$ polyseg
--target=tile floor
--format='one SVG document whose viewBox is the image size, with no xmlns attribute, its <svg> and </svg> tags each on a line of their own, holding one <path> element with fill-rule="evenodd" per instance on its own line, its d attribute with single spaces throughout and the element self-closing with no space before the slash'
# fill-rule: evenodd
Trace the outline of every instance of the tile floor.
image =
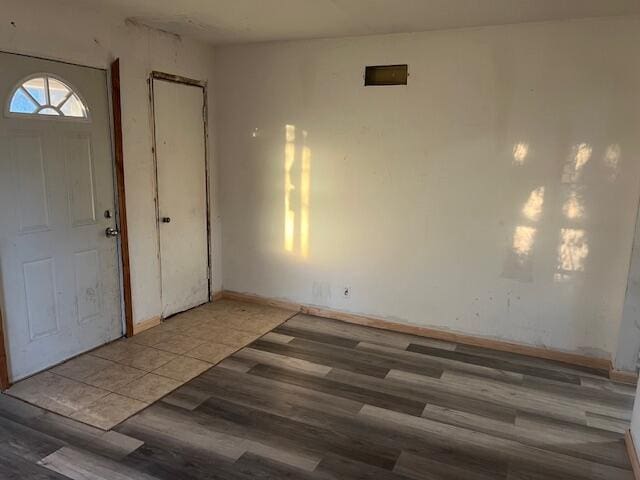
<svg viewBox="0 0 640 480">
<path fill-rule="evenodd" d="M 108 430 L 210 368 L 287 320 L 294 312 L 267 306 L 224 300 L 219 300 L 179 314 L 148 330 L 128 339 L 121 339 L 91 351 L 15 384 L 6 393 L 51 411 L 103 429 Z"/>
</svg>

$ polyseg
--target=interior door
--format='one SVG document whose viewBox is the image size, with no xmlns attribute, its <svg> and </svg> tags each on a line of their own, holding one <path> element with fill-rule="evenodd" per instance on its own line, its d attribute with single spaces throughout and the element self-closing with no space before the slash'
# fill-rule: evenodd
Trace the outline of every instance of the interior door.
<svg viewBox="0 0 640 480">
<path fill-rule="evenodd" d="M 163 318 L 209 301 L 207 210 L 207 181 L 204 112 L 204 91 L 202 87 L 153 78 L 153 89 L 157 171 L 159 230 L 161 267 Z"/>
<path fill-rule="evenodd" d="M 121 336 L 122 332 L 117 245 L 116 239 L 105 235 L 105 229 L 115 227 L 114 194 L 106 71 L 11 54 L 0 53 L 0 94 L 6 102 L 0 118 L 0 302 L 3 308 L 10 377 L 15 381 Z"/>
</svg>

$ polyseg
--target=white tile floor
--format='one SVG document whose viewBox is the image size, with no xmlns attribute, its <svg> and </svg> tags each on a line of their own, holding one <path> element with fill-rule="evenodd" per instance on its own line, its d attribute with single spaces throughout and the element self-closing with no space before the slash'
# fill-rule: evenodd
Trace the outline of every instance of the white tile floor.
<svg viewBox="0 0 640 480">
<path fill-rule="evenodd" d="M 287 320 L 295 313 L 272 307 L 226 300 L 213 302 L 175 316 L 157 326 L 128 339 L 121 339 L 70 360 L 15 384 L 8 390 L 8 394 L 57 413 L 106 430 L 111 428 L 206 370 Z"/>
</svg>

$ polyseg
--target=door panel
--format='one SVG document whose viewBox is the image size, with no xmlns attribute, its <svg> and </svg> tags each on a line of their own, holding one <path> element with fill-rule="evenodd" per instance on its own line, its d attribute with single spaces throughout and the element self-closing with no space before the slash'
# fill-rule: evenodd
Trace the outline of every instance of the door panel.
<svg viewBox="0 0 640 480">
<path fill-rule="evenodd" d="M 58 311 L 56 299 L 55 264 L 53 258 L 47 258 L 40 260 L 36 260 L 23 263 L 23 272 L 27 310 L 27 318 L 29 330 L 29 339 L 33 340 L 59 332 Z"/>
<path fill-rule="evenodd" d="M 11 140 L 12 147 L 11 151 L 12 157 L 11 159 L 18 173 L 18 189 L 20 201 L 18 207 L 20 222 L 20 233 L 26 233 L 45 230 L 49 228 L 49 219 L 46 182 L 45 175 L 41 136 L 37 133 L 32 135 L 16 133 Z"/>
<path fill-rule="evenodd" d="M 94 171 L 90 137 L 83 135 L 69 136 L 64 139 L 65 154 L 69 196 L 69 207 L 72 226 L 88 225 L 95 224 L 96 220 L 95 204 Z"/>
<path fill-rule="evenodd" d="M 52 117 L 19 117 L 2 112 L 0 116 L 0 253 L 0 287 L 11 380 L 15 381 L 83 352 L 120 337 L 122 332 L 117 242 L 103 233 L 107 227 L 114 227 L 115 209 L 106 73 L 100 70 L 10 54 L 0 53 L 0 94 L 4 103 L 16 85 L 25 77 L 42 72 L 56 75 L 74 87 L 86 103 L 90 112 L 89 122 Z M 108 209 L 112 218 L 104 216 Z"/>
<path fill-rule="evenodd" d="M 208 267 L 206 164 L 203 109 L 204 97 L 203 88 L 155 79 L 153 87 L 158 189 L 158 200 L 163 312 L 163 318 L 209 301 Z"/>
</svg>

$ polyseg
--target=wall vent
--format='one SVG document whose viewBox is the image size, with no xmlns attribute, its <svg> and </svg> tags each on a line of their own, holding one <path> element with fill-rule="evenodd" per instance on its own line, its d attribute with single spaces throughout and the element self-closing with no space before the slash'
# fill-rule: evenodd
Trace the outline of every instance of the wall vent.
<svg viewBox="0 0 640 480">
<path fill-rule="evenodd" d="M 408 66 L 405 64 L 401 65 L 390 65 L 366 66 L 365 71 L 365 86 L 380 86 L 403 85 L 407 85 L 408 71 Z"/>
</svg>

